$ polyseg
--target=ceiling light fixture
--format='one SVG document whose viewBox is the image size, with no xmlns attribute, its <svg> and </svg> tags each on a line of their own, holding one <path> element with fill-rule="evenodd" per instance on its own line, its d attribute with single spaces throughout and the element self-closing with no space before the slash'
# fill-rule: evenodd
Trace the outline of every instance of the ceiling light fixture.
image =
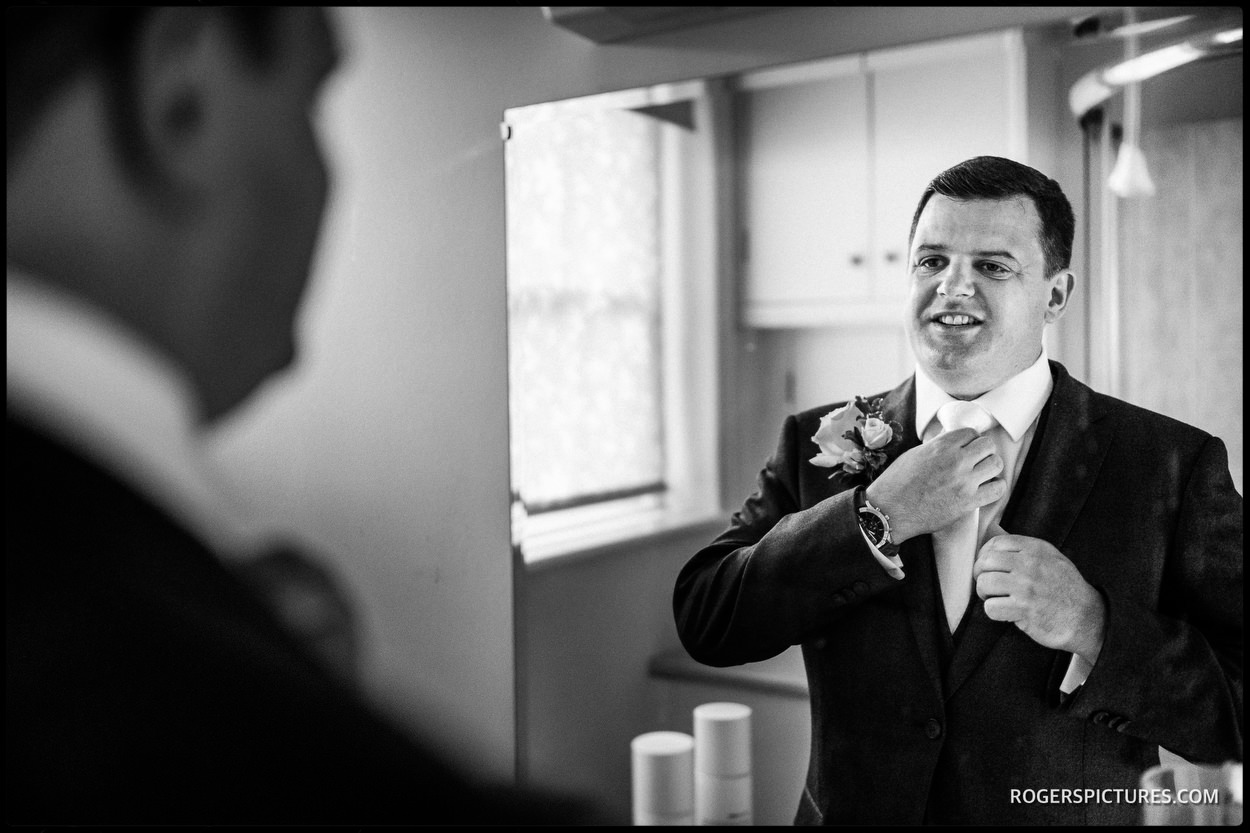
<svg viewBox="0 0 1250 833">
<path fill-rule="evenodd" d="M 1071 89 L 1069 95 L 1070 109 L 1078 119 L 1128 85 L 1145 80 L 1194 61 L 1238 53 L 1242 50 L 1243 39 L 1242 28 L 1225 26 L 1195 35 L 1173 44 L 1138 55 L 1086 74 Z"/>
</svg>

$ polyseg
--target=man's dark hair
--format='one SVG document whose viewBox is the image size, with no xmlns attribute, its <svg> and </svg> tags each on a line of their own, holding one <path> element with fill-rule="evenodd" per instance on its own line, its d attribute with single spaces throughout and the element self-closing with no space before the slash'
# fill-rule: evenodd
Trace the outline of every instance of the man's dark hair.
<svg viewBox="0 0 1250 833">
<path fill-rule="evenodd" d="M 100 6 L 19 6 L 6 8 L 6 161 L 11 162 L 32 125 L 55 96 L 77 77 L 90 70 L 99 71 L 106 82 L 109 95 L 109 119 L 125 164 L 140 170 L 143 166 L 144 150 L 134 114 L 134 58 L 138 35 L 156 7 Z M 271 23 L 277 6 L 230 6 L 201 9 L 205 13 L 219 13 L 234 26 L 245 56 L 261 67 L 271 54 L 272 36 Z"/>
<path fill-rule="evenodd" d="M 1031 167 L 1009 159 L 991 156 L 980 156 L 962 162 L 937 175 L 925 189 L 914 214 L 909 235 L 909 246 L 914 236 L 920 216 L 930 197 L 937 194 L 959 200 L 982 199 L 998 200 L 1022 196 L 1030 198 L 1035 206 L 1041 222 L 1039 237 L 1045 261 L 1044 265 L 1046 277 L 1066 268 L 1070 265 L 1075 228 L 1075 220 L 1072 207 L 1057 182 Z"/>
</svg>

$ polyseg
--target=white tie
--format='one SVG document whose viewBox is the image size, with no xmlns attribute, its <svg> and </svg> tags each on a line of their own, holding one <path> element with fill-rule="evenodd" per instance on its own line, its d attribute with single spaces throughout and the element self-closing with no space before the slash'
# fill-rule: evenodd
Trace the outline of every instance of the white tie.
<svg viewBox="0 0 1250 833">
<path fill-rule="evenodd" d="M 972 589 L 972 570 L 979 542 L 979 509 L 975 509 L 932 535 L 944 607 L 951 632 L 955 631 L 968 605 Z M 994 417 L 974 402 L 956 400 L 944 404 L 936 413 L 943 427 L 942 434 L 963 427 L 970 427 L 983 434 L 995 425 Z"/>
</svg>

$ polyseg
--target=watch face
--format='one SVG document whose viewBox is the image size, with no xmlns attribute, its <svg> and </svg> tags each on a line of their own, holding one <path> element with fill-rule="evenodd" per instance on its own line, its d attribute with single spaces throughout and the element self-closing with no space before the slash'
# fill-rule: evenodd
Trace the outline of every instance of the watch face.
<svg viewBox="0 0 1250 833">
<path fill-rule="evenodd" d="M 874 544 L 880 544 L 884 536 L 884 525 L 880 518 L 870 512 L 862 512 L 860 515 L 860 524 Z"/>
</svg>

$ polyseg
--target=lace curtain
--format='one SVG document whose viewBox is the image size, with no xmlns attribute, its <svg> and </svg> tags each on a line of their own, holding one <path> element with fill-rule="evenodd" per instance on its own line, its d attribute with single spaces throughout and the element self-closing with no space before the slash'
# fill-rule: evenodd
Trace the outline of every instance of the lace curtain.
<svg viewBox="0 0 1250 833">
<path fill-rule="evenodd" d="M 652 118 L 625 110 L 600 110 L 561 116 L 540 111 L 524 122 L 512 123 L 506 151 L 511 438 L 513 487 L 530 513 L 661 490 L 664 472 L 661 360 L 661 247 L 658 126 Z"/>
</svg>

